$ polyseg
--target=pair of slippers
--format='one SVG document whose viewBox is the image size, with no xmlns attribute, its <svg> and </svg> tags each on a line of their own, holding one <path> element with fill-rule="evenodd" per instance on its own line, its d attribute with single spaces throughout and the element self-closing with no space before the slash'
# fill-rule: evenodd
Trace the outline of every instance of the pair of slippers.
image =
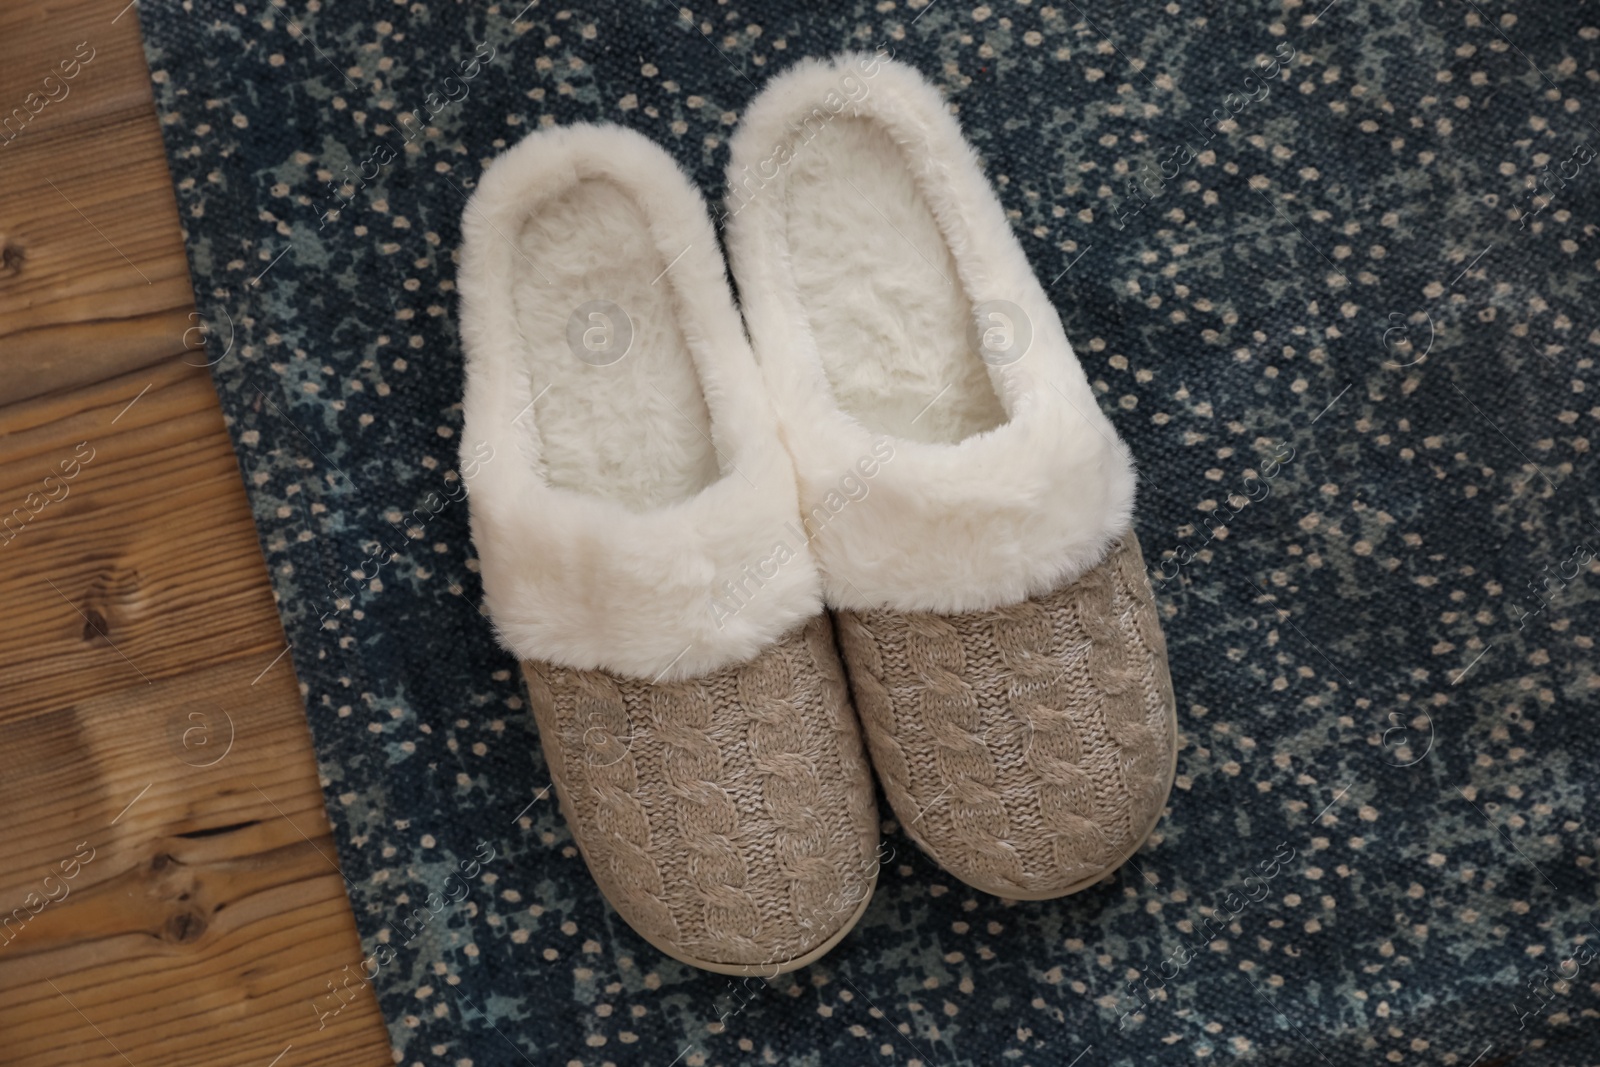
<svg viewBox="0 0 1600 1067">
<path fill-rule="evenodd" d="M 493 163 L 464 212 L 460 281 L 466 371 L 464 440 L 494 449 L 473 477 L 469 504 L 488 611 L 501 641 L 522 660 L 543 749 L 571 832 L 604 896 L 640 935 L 676 959 L 723 974 L 777 974 L 812 962 L 840 941 L 867 907 L 882 858 L 867 752 L 902 827 L 944 869 L 975 888 L 1010 899 L 1046 899 L 1082 890 L 1121 865 L 1154 829 L 1175 774 L 1176 718 L 1163 638 L 1131 521 L 1136 475 L 971 149 L 936 89 L 911 68 L 871 55 L 799 63 L 753 100 L 731 144 L 725 264 L 703 198 L 666 152 L 640 135 L 612 125 L 554 128 L 532 134 Z"/>
</svg>

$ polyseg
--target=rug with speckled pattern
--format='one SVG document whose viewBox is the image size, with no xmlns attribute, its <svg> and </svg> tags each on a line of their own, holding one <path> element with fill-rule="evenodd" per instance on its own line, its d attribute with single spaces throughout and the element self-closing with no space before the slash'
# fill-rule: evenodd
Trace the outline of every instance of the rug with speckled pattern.
<svg viewBox="0 0 1600 1067">
<path fill-rule="evenodd" d="M 293 649 L 356 918 L 399 1064 L 1022 1064 L 1088 1067 L 1196 1062 L 1574 1065 L 1600 1062 L 1594 705 L 1600 576 L 1594 457 L 1600 202 L 1600 6 L 1459 0 L 1100 3 L 947 0 L 591 5 L 189 0 L 139 9 L 211 363 Z M 713 198 L 722 196 L 729 131 L 763 82 L 798 57 L 881 46 L 925 72 L 946 92 L 1143 476 L 1137 529 L 1154 572 L 1179 703 L 1183 747 L 1168 816 L 1131 865 L 1085 893 L 1057 902 L 1009 903 L 965 889 L 890 829 L 895 855 L 859 928 L 822 962 L 770 983 L 737 984 L 666 959 L 629 930 L 600 899 L 552 802 L 520 678 L 485 621 L 456 464 L 461 372 L 453 275 L 463 200 L 496 154 L 538 125 L 619 121 L 663 143 Z M 320 976 L 304 990 L 313 1015 L 337 1010 Z"/>
</svg>

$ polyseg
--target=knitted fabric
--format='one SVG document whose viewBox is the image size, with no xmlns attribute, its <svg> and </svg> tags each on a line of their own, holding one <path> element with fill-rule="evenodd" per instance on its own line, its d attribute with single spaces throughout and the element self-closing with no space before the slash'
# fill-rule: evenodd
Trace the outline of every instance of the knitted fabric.
<svg viewBox="0 0 1600 1067">
<path fill-rule="evenodd" d="M 729 966 L 774 967 L 809 953 L 851 921 L 873 884 L 877 828 L 870 778 L 827 619 L 819 615 L 749 662 L 688 681 L 658 684 L 536 662 L 523 663 L 542 746 L 564 815 L 597 883 L 611 904 L 646 939 L 677 957 Z"/>
<path fill-rule="evenodd" d="M 888 611 L 838 612 L 841 643 L 873 760 L 891 804 L 911 837 L 948 871 L 977 888 L 1010 897 L 1055 896 L 1083 887 L 1120 865 L 1153 829 L 1172 782 L 1176 735 L 1175 707 L 1165 648 L 1137 539 L 1130 533 L 1096 569 L 1048 594 L 997 610 L 948 615 Z"/>
</svg>

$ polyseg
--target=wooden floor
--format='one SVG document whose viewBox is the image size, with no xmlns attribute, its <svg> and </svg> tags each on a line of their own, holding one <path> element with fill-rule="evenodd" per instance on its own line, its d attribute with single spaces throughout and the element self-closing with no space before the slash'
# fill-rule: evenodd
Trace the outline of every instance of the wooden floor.
<svg viewBox="0 0 1600 1067">
<path fill-rule="evenodd" d="M 137 1066 L 390 1064 L 389 1042 L 369 989 L 319 1028 L 332 980 L 362 956 L 322 802 L 304 711 L 233 453 L 201 351 L 177 215 L 140 44 L 137 11 L 122 0 L 13 0 L 0 6 L 0 119 L 21 107 L 22 131 L 0 136 L 0 632 L 0 1064 Z M 61 80 L 60 63 L 86 56 L 71 80 Z"/>
</svg>

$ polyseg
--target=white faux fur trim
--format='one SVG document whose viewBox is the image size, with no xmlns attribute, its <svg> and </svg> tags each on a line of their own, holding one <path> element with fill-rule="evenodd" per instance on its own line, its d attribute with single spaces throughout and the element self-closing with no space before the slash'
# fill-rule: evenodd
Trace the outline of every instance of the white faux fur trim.
<svg viewBox="0 0 1600 1067">
<path fill-rule="evenodd" d="M 994 608 L 1045 592 L 1095 566 L 1130 525 L 1136 478 L 1130 453 L 1106 417 L 973 152 L 937 90 L 910 67 L 878 57 L 847 54 L 828 62 L 804 61 L 774 79 L 749 107 L 731 144 L 728 247 L 746 323 L 798 471 L 802 508 L 821 569 L 825 600 L 834 607 L 956 612 Z M 842 114 L 879 123 L 901 151 L 972 305 L 999 299 L 1018 305 L 1032 323 L 1033 340 L 1024 357 L 1005 366 L 984 365 L 1005 416 L 994 427 L 945 444 L 876 433 L 842 410 L 826 375 L 815 318 L 802 302 L 793 253 L 793 226 L 811 224 L 792 217 L 790 179 L 803 164 L 818 129 Z M 831 236 L 839 278 L 859 278 L 916 267 L 904 246 L 872 247 L 843 220 Z M 895 351 L 901 367 L 914 365 L 923 353 Z M 846 365 L 855 352 L 831 354 Z"/>
<path fill-rule="evenodd" d="M 793 537 L 797 500 L 794 473 L 729 292 L 722 258 L 701 196 L 664 150 L 620 126 L 576 126 L 533 133 L 494 162 L 464 210 L 460 269 L 461 331 L 466 355 L 463 461 L 474 464 L 469 507 L 489 613 L 502 643 L 519 657 L 655 680 L 680 680 L 748 659 L 822 607 L 814 559 Z M 637 323 L 636 348 L 612 367 L 584 367 L 546 327 L 565 324 L 573 310 L 590 299 L 614 299 L 607 278 L 625 280 L 664 322 Z M 552 485 L 554 463 L 582 463 L 585 451 L 550 436 L 591 434 L 596 455 L 628 433 L 649 446 L 591 461 L 595 474 Z M 629 248 L 668 268 L 654 283 Z M 632 205 L 591 219 L 573 205 Z M 709 479 L 694 472 L 696 446 L 709 458 Z M 602 476 L 630 466 L 649 476 Z M 651 347 L 669 335 L 674 345 Z M 685 371 L 672 378 L 674 359 Z"/>
</svg>

